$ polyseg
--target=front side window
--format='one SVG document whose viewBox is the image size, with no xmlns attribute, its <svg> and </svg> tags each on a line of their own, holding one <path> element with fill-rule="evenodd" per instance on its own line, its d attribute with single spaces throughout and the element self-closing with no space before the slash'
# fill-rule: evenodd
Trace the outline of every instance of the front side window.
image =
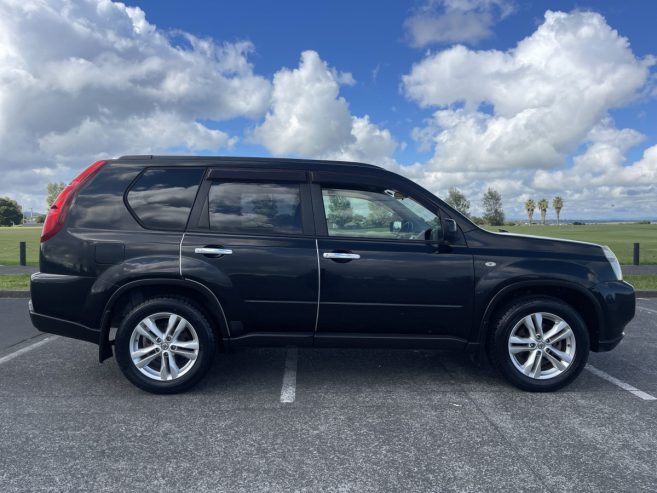
<svg viewBox="0 0 657 493">
<path fill-rule="evenodd" d="M 128 192 L 127 201 L 131 209 L 145 227 L 152 229 L 175 230 L 184 230 L 201 180 L 205 170 L 201 168 L 181 168 L 149 168 L 140 176 Z"/>
<path fill-rule="evenodd" d="M 342 236 L 389 239 L 422 240 L 441 237 L 440 218 L 412 198 L 393 190 L 371 191 L 323 188 L 322 192 L 326 219 L 329 236 Z"/>
<path fill-rule="evenodd" d="M 300 184 L 213 182 L 210 188 L 208 203 L 209 225 L 211 230 L 223 233 L 252 234 L 302 234 L 302 224 L 300 190 Z"/>
</svg>

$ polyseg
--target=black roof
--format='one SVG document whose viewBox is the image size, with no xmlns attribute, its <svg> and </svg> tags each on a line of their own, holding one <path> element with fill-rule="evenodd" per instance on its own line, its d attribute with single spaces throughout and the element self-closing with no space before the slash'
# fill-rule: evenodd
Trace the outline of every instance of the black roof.
<svg viewBox="0 0 657 493">
<path fill-rule="evenodd" d="M 227 165 L 234 164 L 243 165 L 284 166 L 297 167 L 302 166 L 310 169 L 331 168 L 339 166 L 343 168 L 346 166 L 350 167 L 377 170 L 384 170 L 381 167 L 370 164 L 355 162 L 322 160 L 281 158 L 252 157 L 212 156 L 161 155 L 160 155 L 125 155 L 115 160 L 118 161 L 137 161 L 142 164 L 145 161 L 149 161 L 153 164 L 182 165 L 196 165 L 200 164 Z"/>
</svg>

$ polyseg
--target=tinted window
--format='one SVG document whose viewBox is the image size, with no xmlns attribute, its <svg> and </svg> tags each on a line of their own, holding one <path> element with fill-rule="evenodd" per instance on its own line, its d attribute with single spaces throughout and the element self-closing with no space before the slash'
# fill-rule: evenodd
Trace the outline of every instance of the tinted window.
<svg viewBox="0 0 657 493">
<path fill-rule="evenodd" d="M 203 174 L 205 170 L 198 168 L 170 168 L 164 169 L 152 168 L 145 171 L 129 191 L 127 198 L 130 207 L 145 226 L 152 229 L 184 230 L 191 209 Z"/>
<path fill-rule="evenodd" d="M 213 182 L 209 194 L 209 221 L 210 229 L 223 233 L 268 234 L 302 234 L 302 223 L 300 197 L 300 188 L 298 184 L 252 183 L 220 182 Z"/>
<path fill-rule="evenodd" d="M 322 192 L 328 231 L 329 236 L 344 236 L 374 238 L 414 240 L 425 240 L 433 229 L 434 234 L 439 233 L 441 227 L 440 218 L 412 198 L 392 190 L 368 191 L 324 188 Z"/>
</svg>

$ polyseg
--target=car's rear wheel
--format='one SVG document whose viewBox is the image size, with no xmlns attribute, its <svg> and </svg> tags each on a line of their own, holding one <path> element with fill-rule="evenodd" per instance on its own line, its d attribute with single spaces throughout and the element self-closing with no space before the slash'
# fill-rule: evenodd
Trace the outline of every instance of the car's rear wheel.
<svg viewBox="0 0 657 493">
<path fill-rule="evenodd" d="M 492 362 L 511 383 L 524 390 L 533 391 L 551 391 L 556 390 L 570 383 L 580 374 L 587 362 L 589 351 L 589 336 L 587 328 L 580 315 L 569 305 L 557 299 L 545 297 L 521 299 L 508 306 L 495 321 L 493 335 L 489 342 L 489 352 Z"/>
<path fill-rule="evenodd" d="M 186 390 L 198 382 L 209 369 L 215 350 L 214 332 L 202 312 L 187 300 L 176 298 L 153 298 L 145 301 L 129 311 L 120 325 L 116 337 L 116 358 L 119 366 L 126 377 L 133 383 L 144 390 L 154 393 L 174 393 Z"/>
</svg>

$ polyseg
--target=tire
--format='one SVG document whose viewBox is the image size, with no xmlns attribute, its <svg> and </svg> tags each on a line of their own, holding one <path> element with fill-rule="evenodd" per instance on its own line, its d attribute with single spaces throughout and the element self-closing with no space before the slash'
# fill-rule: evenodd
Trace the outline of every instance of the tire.
<svg viewBox="0 0 657 493">
<path fill-rule="evenodd" d="M 588 359 L 590 343 L 588 330 L 583 320 L 576 310 L 564 302 L 555 298 L 541 296 L 524 298 L 515 301 L 502 310 L 501 315 L 494 321 L 493 332 L 488 344 L 489 356 L 493 365 L 513 385 L 523 390 L 534 392 L 545 392 L 554 391 L 571 383 L 583 370 Z"/>
<path fill-rule="evenodd" d="M 138 387 L 148 392 L 159 394 L 170 394 L 182 392 L 194 386 L 209 370 L 215 353 L 216 343 L 214 331 L 201 311 L 187 299 L 179 298 L 160 297 L 148 299 L 128 311 L 118 328 L 115 345 L 115 354 L 118 365 L 126 378 Z M 142 364 L 140 369 L 136 363 Z"/>
</svg>

